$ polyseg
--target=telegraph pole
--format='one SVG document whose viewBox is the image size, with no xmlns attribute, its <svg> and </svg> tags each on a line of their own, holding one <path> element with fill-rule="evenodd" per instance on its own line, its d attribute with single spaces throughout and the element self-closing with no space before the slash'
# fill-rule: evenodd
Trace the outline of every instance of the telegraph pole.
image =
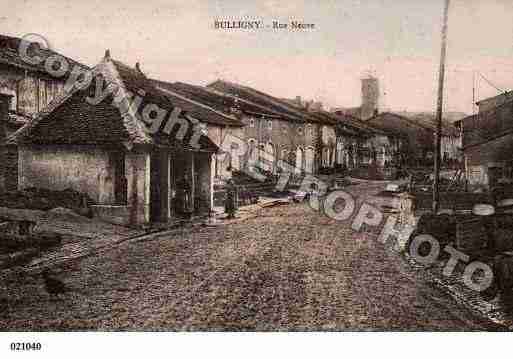
<svg viewBox="0 0 513 359">
<path fill-rule="evenodd" d="M 440 155 L 441 147 L 443 99 L 444 80 L 445 70 L 445 64 L 447 41 L 448 13 L 450 0 L 445 0 L 445 4 L 441 38 L 441 52 L 439 72 L 437 108 L 436 115 L 435 151 L 434 166 L 433 200 L 432 207 L 433 213 L 437 214 L 439 206 L 439 187 L 440 171 L 441 153 Z"/>
</svg>

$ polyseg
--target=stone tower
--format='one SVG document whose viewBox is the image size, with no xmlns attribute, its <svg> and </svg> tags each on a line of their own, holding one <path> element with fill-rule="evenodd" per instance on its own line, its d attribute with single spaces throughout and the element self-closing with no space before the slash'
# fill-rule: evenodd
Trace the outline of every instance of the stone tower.
<svg viewBox="0 0 513 359">
<path fill-rule="evenodd" d="M 366 120 L 373 116 L 378 111 L 379 107 L 379 80 L 373 76 L 369 76 L 361 79 L 362 91 L 361 119 Z"/>
</svg>

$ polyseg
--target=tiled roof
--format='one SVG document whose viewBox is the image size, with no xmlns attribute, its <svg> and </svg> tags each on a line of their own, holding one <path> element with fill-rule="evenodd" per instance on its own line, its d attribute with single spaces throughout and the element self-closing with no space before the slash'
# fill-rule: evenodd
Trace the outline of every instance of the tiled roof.
<svg viewBox="0 0 513 359">
<path fill-rule="evenodd" d="M 365 122 L 373 126 L 395 134 L 397 137 L 408 138 L 412 140 L 411 144 L 425 148 L 432 148 L 435 136 L 435 128 L 434 124 L 405 117 L 395 113 L 388 112 L 384 112 L 374 116 Z M 459 136 L 459 133 L 456 128 L 452 126 L 443 128 L 442 129 L 442 136 Z"/>
<path fill-rule="evenodd" d="M 434 113 L 422 112 L 403 112 L 399 113 L 394 113 L 408 119 L 412 122 L 416 123 L 426 128 L 426 127 L 435 130 L 436 128 L 436 117 Z M 444 113 L 444 117 L 442 120 L 442 133 L 447 136 L 457 136 L 460 134 L 451 122 Z"/>
<path fill-rule="evenodd" d="M 218 80 L 206 86 L 222 92 L 230 94 L 249 101 L 256 104 L 263 106 L 283 116 L 288 120 L 300 122 L 308 122 L 333 124 L 329 121 L 326 121 L 314 116 L 308 112 L 300 109 L 284 101 L 270 95 L 254 89 L 250 87 L 244 86 L 226 81 L 222 80 Z"/>
<path fill-rule="evenodd" d="M 505 91 L 505 92 L 495 96 L 480 100 L 475 103 L 478 105 L 482 103 L 487 102 L 491 100 L 499 100 L 503 99 L 504 102 L 508 102 L 513 100 L 513 91 Z"/>
<path fill-rule="evenodd" d="M 211 88 L 192 85 L 181 82 L 177 82 L 173 83 L 165 83 L 165 86 L 178 92 L 194 100 L 205 104 L 222 112 L 231 113 L 232 109 L 237 109 L 245 113 L 252 115 L 256 115 L 274 118 L 282 117 L 279 112 L 274 111 L 264 106 L 252 102 L 246 99 L 237 97 L 228 93 L 224 93 Z"/>
<path fill-rule="evenodd" d="M 390 135 L 391 133 L 368 124 L 352 115 L 346 114 L 337 114 L 329 112 L 323 111 L 318 111 L 323 115 L 328 117 L 335 121 L 340 129 L 340 126 L 352 128 L 352 129 L 357 131 L 357 133 L 363 136 L 371 136 L 374 134 L 386 135 Z"/>
<path fill-rule="evenodd" d="M 4 35 L 0 35 L 0 63 L 17 67 L 25 70 L 43 73 L 51 77 L 52 76 L 45 68 L 45 64 L 43 61 L 39 64 L 31 64 L 23 60 L 23 59 L 19 53 L 18 49 L 22 39 Z M 29 55 L 39 55 L 43 60 L 51 56 L 56 55 L 61 56 L 66 59 L 69 65 L 68 71 L 71 71 L 76 65 L 84 69 L 88 69 L 87 66 L 67 57 L 62 55 L 55 51 L 48 49 L 39 48 L 35 43 L 29 47 L 28 51 Z"/>
<path fill-rule="evenodd" d="M 177 85 L 159 80 L 152 80 L 151 80 L 156 87 L 164 91 L 169 98 L 180 107 L 189 112 L 190 115 L 202 121 L 203 122 L 221 126 L 233 126 L 242 127 L 243 123 L 234 115 L 229 111 L 227 106 L 223 106 L 214 101 L 205 101 L 205 96 L 199 96 L 198 94 L 201 88 L 202 87 L 184 84 Z M 186 86 L 195 90 L 187 91 L 181 90 Z"/>
<path fill-rule="evenodd" d="M 316 119 L 318 121 L 317 122 L 325 124 L 334 126 L 337 125 L 338 121 L 327 114 L 321 111 L 312 111 L 304 110 L 309 113 L 307 114 L 310 116 Z"/>
<path fill-rule="evenodd" d="M 388 135 L 389 133 L 385 130 L 383 130 L 373 126 L 354 116 L 349 114 L 340 114 L 342 115 L 335 114 L 334 116 L 338 118 L 339 118 L 339 122 L 346 123 L 365 131 L 372 133 L 383 135 Z"/>
<path fill-rule="evenodd" d="M 475 115 L 469 116 L 461 120 L 461 124 L 463 127 L 463 148 L 485 143 L 496 138 L 501 137 L 512 132 L 513 130 L 513 102 L 508 101 L 486 111 L 481 112 Z"/>
<path fill-rule="evenodd" d="M 407 118 L 393 113 L 388 112 L 384 112 L 376 115 L 365 121 L 365 123 L 398 136 L 406 137 L 409 132 L 419 130 L 429 131 L 431 132 L 433 131 L 429 128 L 412 121 Z"/>
<path fill-rule="evenodd" d="M 154 104 L 170 113 L 177 105 L 171 101 L 167 94 L 157 88 L 140 72 L 110 58 L 104 58 L 92 71 L 95 76 L 104 80 L 106 84 L 113 84 L 119 89 L 116 98 L 127 103 L 131 103 L 132 95 L 144 91 L 144 98 L 137 114 L 132 106 L 122 106 L 116 107 L 112 102 L 114 97 L 110 95 L 98 104 L 91 104 L 85 99 L 90 96 L 91 89 L 80 90 L 75 88 L 70 92 L 64 92 L 50 103 L 47 107 L 9 139 L 9 143 L 60 144 L 145 144 L 187 148 L 189 139 L 192 134 L 192 124 L 182 142 L 173 135 L 177 132 L 176 126 L 171 134 L 165 135 L 160 132 L 155 135 L 151 135 L 145 131 L 143 122 L 139 119 L 141 110 L 148 103 Z M 202 150 L 217 151 L 217 146 L 206 136 L 201 136 L 199 142 Z M 180 116 L 191 123 L 187 116 L 187 112 L 183 112 Z M 94 80 L 91 87 L 95 87 Z"/>
<path fill-rule="evenodd" d="M 430 119 L 430 117 L 422 116 L 414 117 L 410 118 L 396 113 L 388 112 L 384 112 L 378 114 L 367 120 L 364 122 L 366 123 L 384 130 L 387 130 L 399 134 L 408 132 L 415 129 L 424 131 L 434 133 L 436 126 Z M 457 130 L 453 125 L 443 124 L 442 130 L 442 134 L 448 136 L 458 136 L 459 134 Z"/>
</svg>

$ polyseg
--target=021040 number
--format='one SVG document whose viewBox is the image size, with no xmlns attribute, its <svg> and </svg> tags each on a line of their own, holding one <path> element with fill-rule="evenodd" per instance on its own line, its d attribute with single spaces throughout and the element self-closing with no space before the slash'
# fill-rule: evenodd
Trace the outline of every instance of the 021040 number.
<svg viewBox="0 0 513 359">
<path fill-rule="evenodd" d="M 11 351 L 36 351 L 41 350 L 41 343 L 31 342 L 21 343 L 17 342 L 17 343 L 14 342 L 10 344 L 10 347 Z"/>
</svg>

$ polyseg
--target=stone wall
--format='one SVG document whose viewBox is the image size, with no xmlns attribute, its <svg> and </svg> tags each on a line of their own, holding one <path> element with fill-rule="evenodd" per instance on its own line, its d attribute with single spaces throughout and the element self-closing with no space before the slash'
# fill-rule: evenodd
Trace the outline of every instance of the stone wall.
<svg viewBox="0 0 513 359">
<path fill-rule="evenodd" d="M 8 125 L 4 120 L 9 113 L 4 111 L 15 111 L 24 115 L 31 116 L 42 109 L 62 91 L 64 84 L 64 80 L 56 80 L 42 74 L 28 72 L 12 66 L 0 64 L 0 94 L 3 94 L 12 96 L 8 105 L 0 116 L 0 143 L 13 133 L 16 128 Z M 9 191 L 16 190 L 18 174 L 17 153 L 16 148 L 5 148 L 0 148 L 0 191 Z"/>
<path fill-rule="evenodd" d="M 127 196 L 130 209 L 130 218 L 129 222 L 135 224 L 140 224 L 150 222 L 150 154 L 145 151 L 132 150 L 132 151 L 126 153 L 125 162 L 126 174 L 128 186 Z"/>
<path fill-rule="evenodd" d="M 313 152 L 313 173 L 317 171 L 320 165 L 322 142 L 322 130 L 318 123 L 299 123 L 277 119 L 255 118 L 245 116 L 242 120 L 245 125 L 244 130 L 244 137 L 247 142 L 254 140 L 256 146 L 259 146 L 272 155 L 275 160 L 284 160 L 292 165 L 304 169 L 308 167 L 305 158 L 307 153 Z M 272 168 L 276 171 L 276 165 Z"/>
<path fill-rule="evenodd" d="M 244 129 L 240 127 L 230 127 L 218 126 L 209 124 L 207 127 L 208 131 L 208 137 L 222 150 L 217 154 L 213 154 L 212 165 L 213 176 L 226 179 L 231 177 L 231 171 L 229 171 L 230 165 L 234 167 L 235 170 L 240 170 L 240 159 L 231 158 L 230 155 L 223 152 L 221 147 L 223 142 L 227 136 L 233 136 L 240 139 L 244 139 Z"/>
<path fill-rule="evenodd" d="M 464 153 L 465 161 L 466 173 L 469 185 L 474 186 L 484 186 L 488 187 L 491 181 L 497 180 L 499 178 L 490 178 L 492 174 L 496 177 L 501 177 L 505 175 L 509 172 L 511 177 L 511 171 L 507 171 L 508 167 L 511 167 L 513 148 L 513 134 L 509 134 L 491 141 L 465 149 Z"/>
<path fill-rule="evenodd" d="M 20 189 L 31 187 L 45 188 L 56 190 L 62 190 L 69 188 L 88 194 L 97 204 L 111 204 L 115 203 L 114 192 L 114 171 L 109 161 L 109 153 L 105 150 L 90 146 L 32 146 L 19 146 L 19 185 Z"/>
<path fill-rule="evenodd" d="M 275 162 L 269 166 L 276 170 L 275 164 L 277 160 L 284 160 L 294 166 L 298 165 L 304 169 L 311 166 L 313 172 L 317 171 L 321 157 L 320 151 L 322 147 L 322 133 L 321 126 L 317 124 L 297 123 L 275 119 L 256 118 L 244 115 L 241 120 L 246 125 L 241 128 L 208 125 L 208 136 L 215 143 L 220 146 L 226 135 L 232 135 L 247 144 L 247 153 L 253 145 L 257 150 L 261 149 L 271 155 Z M 241 170 L 244 163 L 249 153 L 239 158 L 221 153 L 214 156 L 213 169 L 215 176 L 223 178 L 229 177 L 231 173 L 227 170 L 230 165 L 236 170 Z M 324 137 L 334 143 L 329 145 L 334 148 L 335 134 L 334 129 L 326 128 Z M 307 165 L 307 156 L 309 162 L 311 157 L 311 165 Z M 282 155 L 287 152 L 286 158 Z"/>
<path fill-rule="evenodd" d="M 0 190 L 9 191 L 15 191 L 18 187 L 18 172 L 19 168 L 18 161 L 18 150 L 16 146 L 9 146 L 1 148 L 0 146 L 0 159 L 2 162 L 0 177 Z"/>
</svg>

